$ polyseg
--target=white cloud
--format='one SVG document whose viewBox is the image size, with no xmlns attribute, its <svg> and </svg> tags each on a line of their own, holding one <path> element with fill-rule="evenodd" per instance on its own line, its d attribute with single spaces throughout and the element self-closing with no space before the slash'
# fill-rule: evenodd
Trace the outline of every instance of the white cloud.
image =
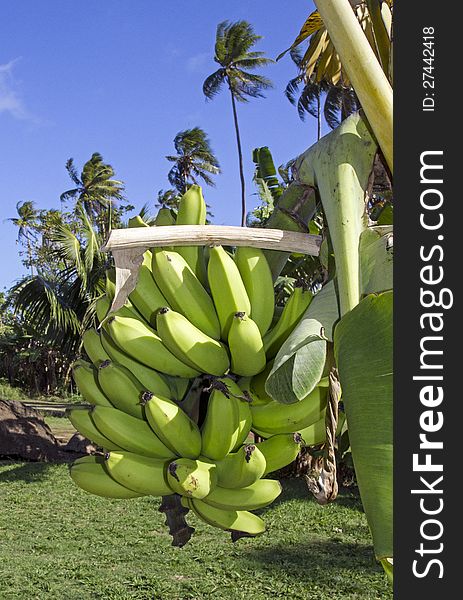
<svg viewBox="0 0 463 600">
<path fill-rule="evenodd" d="M 18 62 L 19 58 L 17 58 L 5 64 L 0 64 L 0 113 L 7 113 L 17 119 L 26 120 L 36 120 L 27 110 L 21 96 L 17 90 L 17 83 L 14 77 L 13 72 L 14 65 Z"/>
<path fill-rule="evenodd" d="M 210 60 L 210 52 L 203 52 L 205 53 L 200 53 L 193 56 L 188 59 L 186 64 L 187 70 L 191 73 L 200 73 L 206 71 L 207 64 Z"/>
</svg>

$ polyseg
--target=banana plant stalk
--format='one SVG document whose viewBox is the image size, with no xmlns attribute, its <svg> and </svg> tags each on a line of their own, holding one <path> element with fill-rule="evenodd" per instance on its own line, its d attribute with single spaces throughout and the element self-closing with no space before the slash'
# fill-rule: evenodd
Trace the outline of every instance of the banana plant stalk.
<svg viewBox="0 0 463 600">
<path fill-rule="evenodd" d="M 357 113 L 344 120 L 339 127 L 320 140 L 295 160 L 293 174 L 297 183 L 317 188 L 326 216 L 335 256 L 337 281 L 341 316 L 353 309 L 360 302 L 359 267 L 359 242 L 361 233 L 367 226 L 367 218 L 365 209 L 366 191 L 377 149 L 377 145 L 364 119 Z"/>
<path fill-rule="evenodd" d="M 348 0 L 315 0 L 316 5 L 345 70 L 350 80 L 364 110 L 367 118 L 380 146 L 390 170 L 393 170 L 392 124 L 393 114 L 393 99 L 392 88 L 367 39 L 356 17 Z"/>
</svg>

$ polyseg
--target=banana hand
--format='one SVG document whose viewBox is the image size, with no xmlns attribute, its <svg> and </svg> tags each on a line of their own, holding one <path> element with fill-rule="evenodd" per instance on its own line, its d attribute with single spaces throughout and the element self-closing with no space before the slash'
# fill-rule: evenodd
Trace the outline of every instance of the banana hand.
<svg viewBox="0 0 463 600">
<path fill-rule="evenodd" d="M 154 251 L 152 269 L 156 282 L 172 308 L 186 317 L 190 322 L 207 335 L 215 339 L 220 339 L 220 326 L 212 300 L 184 258 L 176 252 Z"/>
</svg>

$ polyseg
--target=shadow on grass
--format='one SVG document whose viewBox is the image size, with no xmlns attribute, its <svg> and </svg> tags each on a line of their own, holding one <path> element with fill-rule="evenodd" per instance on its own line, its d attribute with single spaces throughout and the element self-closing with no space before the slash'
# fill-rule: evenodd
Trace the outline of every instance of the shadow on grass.
<svg viewBox="0 0 463 600">
<path fill-rule="evenodd" d="M 0 483 L 15 482 L 21 481 L 25 483 L 35 483 L 43 480 L 53 463 L 38 462 L 22 463 L 17 463 L 13 461 L 4 460 L 0 460 L 0 467 L 11 465 L 16 465 L 14 469 L 3 470 L 0 474 Z"/>
<path fill-rule="evenodd" d="M 284 479 L 280 480 L 283 488 L 282 494 L 272 503 L 272 507 L 290 500 L 296 500 L 307 501 L 315 503 L 315 499 L 309 491 L 304 480 L 300 478 L 294 478 L 290 479 Z M 333 503 L 358 512 L 363 512 L 363 509 L 358 490 L 358 488 L 341 488 L 335 502 Z"/>
<path fill-rule="evenodd" d="M 339 571 L 382 573 L 382 568 L 375 562 L 372 545 L 366 544 L 350 544 L 340 541 L 315 541 L 291 546 L 284 544 L 277 544 L 272 547 L 258 548 L 249 548 L 240 559 L 246 562 L 247 568 L 257 569 L 263 572 L 280 572 L 286 575 L 292 575 L 302 582 L 319 581 L 321 570 L 327 573 Z"/>
</svg>

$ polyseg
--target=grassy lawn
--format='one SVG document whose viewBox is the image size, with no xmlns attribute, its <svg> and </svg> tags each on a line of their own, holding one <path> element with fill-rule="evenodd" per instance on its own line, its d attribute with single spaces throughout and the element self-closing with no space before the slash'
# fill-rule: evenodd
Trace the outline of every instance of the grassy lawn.
<svg viewBox="0 0 463 600">
<path fill-rule="evenodd" d="M 44 415 L 44 419 L 51 429 L 54 435 L 59 439 L 63 441 L 69 439 L 76 431 L 76 430 L 71 423 L 67 417 L 60 417 Z"/>
<path fill-rule="evenodd" d="M 211 598 L 224 600 L 285 598 L 302 600 L 369 599 L 392 599 L 392 593 L 380 568 L 374 561 L 370 537 L 358 498 L 346 492 L 332 505 L 321 507 L 307 497 L 304 482 L 298 480 L 284 481 L 284 495 L 271 507 L 260 511 L 268 526 L 268 531 L 257 539 L 242 539 L 233 545 L 228 534 L 199 522 L 193 515 L 187 518 L 197 531 L 185 548 L 172 548 L 162 514 L 157 512 L 159 499 L 109 500 L 89 495 L 74 486 L 68 475 L 66 466 L 37 463 L 0 462 L 0 599 L 78 600 L 95 599 L 109 600 L 142 599 L 179 600 Z"/>
</svg>

